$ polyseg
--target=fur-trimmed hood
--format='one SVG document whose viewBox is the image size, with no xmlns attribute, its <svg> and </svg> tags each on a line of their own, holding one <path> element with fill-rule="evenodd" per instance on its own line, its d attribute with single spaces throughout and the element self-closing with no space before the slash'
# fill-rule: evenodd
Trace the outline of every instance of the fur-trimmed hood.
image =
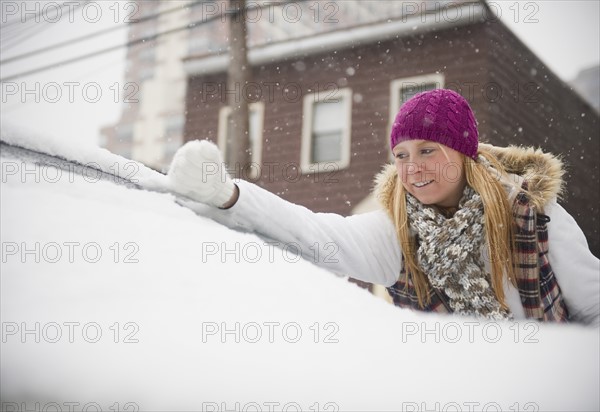
<svg viewBox="0 0 600 412">
<path fill-rule="evenodd" d="M 480 143 L 479 146 L 493 154 L 504 167 L 509 175 L 509 181 L 502 181 L 508 192 L 509 198 L 513 197 L 514 188 L 519 188 L 525 179 L 528 183 L 528 189 L 530 196 L 530 200 L 537 210 L 543 210 L 545 204 L 555 198 L 560 197 L 563 191 L 563 178 L 564 170 L 563 163 L 559 157 L 531 147 L 509 146 L 505 148 L 497 147 L 488 144 Z M 391 206 L 397 179 L 395 164 L 387 164 L 375 179 L 374 195 L 383 208 L 391 214 Z"/>
</svg>

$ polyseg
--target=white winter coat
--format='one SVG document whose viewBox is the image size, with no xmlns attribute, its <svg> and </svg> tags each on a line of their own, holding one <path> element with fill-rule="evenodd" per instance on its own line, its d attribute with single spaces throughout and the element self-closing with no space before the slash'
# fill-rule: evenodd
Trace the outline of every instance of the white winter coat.
<svg viewBox="0 0 600 412">
<path fill-rule="evenodd" d="M 236 180 L 240 193 L 237 203 L 227 210 L 213 209 L 210 216 L 230 227 L 256 233 L 265 239 L 284 245 L 298 246 L 303 257 L 336 274 L 388 287 L 396 283 L 401 269 L 401 249 L 392 220 L 384 208 L 372 212 L 345 217 L 331 213 L 314 213 L 305 207 L 288 202 L 254 184 L 241 180 Z M 528 149 L 510 147 L 505 149 L 493 148 L 509 171 L 519 169 L 527 174 L 530 190 L 539 195 L 537 201 L 550 220 L 548 227 L 549 260 L 562 292 L 571 320 L 593 325 L 600 326 L 600 262 L 590 251 L 583 233 L 573 218 L 557 202 L 557 196 L 560 189 L 562 171 L 560 161 L 550 155 Z M 507 281 L 504 285 L 508 305 L 516 319 L 524 319 L 525 315 L 517 289 Z M 389 165 L 377 178 L 378 183 L 375 193 L 380 200 L 395 173 L 394 165 Z M 511 175 L 516 183 L 506 185 L 510 199 L 516 195 L 516 185 L 523 179 L 516 175 Z M 534 168 L 524 171 L 529 163 L 536 163 Z"/>
</svg>

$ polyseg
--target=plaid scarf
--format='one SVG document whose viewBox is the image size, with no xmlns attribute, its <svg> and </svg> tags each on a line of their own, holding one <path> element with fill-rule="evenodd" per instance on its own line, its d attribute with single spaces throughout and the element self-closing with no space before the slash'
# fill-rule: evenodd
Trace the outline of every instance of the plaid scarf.
<svg viewBox="0 0 600 412">
<path fill-rule="evenodd" d="M 452 218 L 446 218 L 434 208 L 425 206 L 410 194 L 406 194 L 407 212 L 411 229 L 418 234 L 419 244 L 416 254 L 418 264 L 427 275 L 430 283 L 433 287 L 444 291 L 449 298 L 449 304 L 454 313 L 483 317 L 495 320 L 512 319 L 512 314 L 507 310 L 502 308 L 496 297 L 492 288 L 490 275 L 486 273 L 480 251 L 484 241 L 484 212 L 481 198 L 468 184 L 459 203 L 459 209 Z"/>
</svg>

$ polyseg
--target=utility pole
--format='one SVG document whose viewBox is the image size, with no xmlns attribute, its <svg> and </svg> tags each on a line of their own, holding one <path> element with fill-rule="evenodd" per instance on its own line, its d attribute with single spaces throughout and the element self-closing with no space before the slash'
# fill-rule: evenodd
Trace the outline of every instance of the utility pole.
<svg viewBox="0 0 600 412">
<path fill-rule="evenodd" d="M 245 15 L 246 0 L 229 0 L 229 10 L 235 11 L 228 16 L 229 26 L 229 62 L 227 84 L 228 92 L 228 104 L 231 109 L 228 125 L 226 160 L 229 169 L 235 177 L 243 177 L 248 178 L 251 161 L 251 153 L 249 119 L 248 100 L 244 93 L 246 86 L 251 80 L 251 68 L 248 64 L 247 55 L 247 31 Z"/>
</svg>

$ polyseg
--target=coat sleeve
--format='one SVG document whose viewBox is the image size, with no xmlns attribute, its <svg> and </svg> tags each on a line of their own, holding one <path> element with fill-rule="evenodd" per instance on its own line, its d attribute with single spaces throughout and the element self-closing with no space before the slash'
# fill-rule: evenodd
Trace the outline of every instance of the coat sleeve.
<svg viewBox="0 0 600 412">
<path fill-rule="evenodd" d="M 544 207 L 546 213 L 551 219 L 548 225 L 548 234 L 549 260 L 562 292 L 571 319 L 590 325 L 600 326 L 600 262 L 590 251 L 585 236 L 573 218 L 568 212 L 554 200 Z"/>
<path fill-rule="evenodd" d="M 241 180 L 235 180 L 240 192 L 237 204 L 226 210 L 213 208 L 210 217 L 229 227 L 255 233 L 278 246 L 300 254 L 306 259 L 338 275 L 351 277 L 362 281 L 389 286 L 396 282 L 401 268 L 401 251 L 392 221 L 383 210 L 345 217 L 331 213 L 315 213 L 305 207 L 291 203 L 254 184 Z"/>
</svg>

